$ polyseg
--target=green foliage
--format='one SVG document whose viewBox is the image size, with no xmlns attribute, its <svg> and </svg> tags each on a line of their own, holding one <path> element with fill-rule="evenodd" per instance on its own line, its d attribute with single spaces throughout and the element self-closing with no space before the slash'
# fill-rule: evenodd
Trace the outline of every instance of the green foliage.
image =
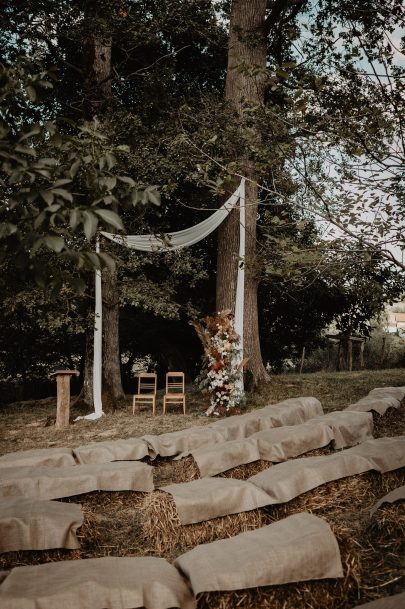
<svg viewBox="0 0 405 609">
<path fill-rule="evenodd" d="M 51 269 L 37 256 L 44 248 L 61 255 L 80 269 L 89 270 L 106 266 L 114 268 L 114 260 L 105 254 L 99 255 L 86 249 L 81 233 L 91 242 L 99 228 L 110 230 L 123 230 L 123 223 L 116 211 L 147 204 L 160 205 L 160 195 L 155 186 L 144 186 L 125 174 L 129 146 L 116 143 L 110 135 L 111 127 L 94 119 L 91 123 L 74 124 L 69 120 L 69 133 L 62 132 L 53 121 L 43 125 L 33 124 L 18 130 L 3 125 L 0 130 L 0 185 L 3 203 L 0 207 L 0 238 L 3 242 L 3 256 L 12 255 L 19 270 L 33 276 L 40 286 L 53 281 Z M 36 87 L 53 87 L 45 71 L 38 74 L 26 71 L 34 66 L 24 61 L 10 68 L 2 66 L 2 95 L 5 106 L 5 119 L 8 115 L 7 108 L 13 105 L 13 95 L 28 95 L 31 101 L 37 100 Z"/>
</svg>

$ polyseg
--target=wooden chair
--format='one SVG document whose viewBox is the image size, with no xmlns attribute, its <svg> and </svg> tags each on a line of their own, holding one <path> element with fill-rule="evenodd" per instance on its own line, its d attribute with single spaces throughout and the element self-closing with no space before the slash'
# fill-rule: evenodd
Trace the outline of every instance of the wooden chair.
<svg viewBox="0 0 405 609">
<path fill-rule="evenodd" d="M 152 413 L 155 417 L 156 409 L 157 373 L 140 373 L 138 376 L 138 392 L 133 397 L 133 415 L 135 411 L 139 412 L 142 405 L 152 405 Z"/>
<path fill-rule="evenodd" d="M 166 375 L 166 387 L 165 394 L 163 398 L 163 414 L 165 414 L 168 405 L 175 404 L 177 405 L 180 404 L 183 406 L 183 414 L 186 414 L 185 384 L 184 374 L 183 372 L 168 372 Z"/>
</svg>

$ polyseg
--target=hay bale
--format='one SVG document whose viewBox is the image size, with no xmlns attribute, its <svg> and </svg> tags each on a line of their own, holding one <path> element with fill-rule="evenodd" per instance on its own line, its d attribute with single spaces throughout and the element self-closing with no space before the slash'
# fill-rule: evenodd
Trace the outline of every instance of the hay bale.
<svg viewBox="0 0 405 609">
<path fill-rule="evenodd" d="M 261 527 L 269 523 L 265 511 L 261 509 L 217 518 L 201 523 L 190 525 L 181 525 L 173 499 L 171 495 L 162 491 L 156 491 L 145 496 L 141 507 L 142 515 L 142 538 L 150 551 L 170 559 L 197 545 L 234 536 L 240 533 Z"/>
<path fill-rule="evenodd" d="M 174 460 L 170 457 L 166 458 L 157 457 L 152 463 L 154 466 L 154 478 L 155 488 L 172 484 L 191 481 L 192 480 L 200 478 L 200 473 L 197 465 L 193 457 L 191 455 L 179 460 Z"/>
<path fill-rule="evenodd" d="M 405 408 L 403 404 L 398 408 L 389 407 L 383 416 L 372 410 L 374 428 L 373 433 L 374 437 L 377 438 L 387 436 L 393 437 L 397 435 L 405 434 Z"/>
<path fill-rule="evenodd" d="M 191 525 L 181 525 L 173 499 L 169 493 L 158 491 L 146 495 L 141 506 L 142 518 L 142 538 L 147 545 L 149 550 L 171 558 L 197 545 L 233 536 L 239 533 L 261 527 L 301 511 L 313 512 L 326 519 L 329 524 L 337 526 L 346 525 L 349 520 L 352 530 L 359 526 L 359 519 L 369 518 L 368 511 L 378 498 L 403 483 L 405 469 L 383 475 L 376 472 L 370 472 L 334 481 L 307 492 L 285 504 L 270 506 L 238 514 L 230 515 Z M 242 467 L 251 467 L 255 464 L 250 464 Z"/>
<path fill-rule="evenodd" d="M 32 565 L 65 560 L 73 560 L 109 556 L 131 556 L 144 554 L 139 542 L 141 529 L 139 514 L 139 508 L 146 494 L 128 491 L 116 492 L 99 492 L 94 492 L 64 499 L 63 502 L 81 503 L 85 521 L 77 534 L 81 545 L 80 549 L 74 550 L 58 549 L 42 551 L 24 551 L 1 553 L 0 558 L 0 570 L 8 570 L 15 567 L 25 565 Z"/>
<path fill-rule="evenodd" d="M 246 480 L 252 476 L 272 466 L 271 462 L 263 460 L 259 460 L 251 463 L 246 464 L 235 467 L 219 474 L 215 477 L 231 478 L 241 480 Z"/>
</svg>

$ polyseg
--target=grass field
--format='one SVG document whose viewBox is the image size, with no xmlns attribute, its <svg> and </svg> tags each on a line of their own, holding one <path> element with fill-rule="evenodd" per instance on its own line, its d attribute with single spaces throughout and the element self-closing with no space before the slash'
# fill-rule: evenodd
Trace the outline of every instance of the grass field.
<svg viewBox="0 0 405 609">
<path fill-rule="evenodd" d="M 57 550 L 38 552 L 9 552 L 0 556 L 0 569 L 44 562 L 106 556 L 161 556 L 170 560 L 199 543 L 230 536 L 246 530 L 259 527 L 304 510 L 314 513 L 327 521 L 338 538 L 345 575 L 340 581 L 309 582 L 228 593 L 202 594 L 198 601 L 198 608 L 227 609 L 348 609 L 363 602 L 405 590 L 404 573 L 404 557 L 405 519 L 402 503 L 385 506 L 370 520 L 369 508 L 382 496 L 394 488 L 405 484 L 405 468 L 382 476 L 374 471 L 329 483 L 306 493 L 284 505 L 216 519 L 203 524 L 181 527 L 175 514 L 161 514 L 162 521 L 167 520 L 171 528 L 162 534 L 162 527 L 154 527 L 152 518 L 161 518 L 151 503 L 151 495 L 127 492 L 97 492 L 62 500 L 81 503 L 86 520 L 79 532 L 81 550 Z M 208 401 L 189 387 L 188 396 L 189 415 L 171 413 L 153 418 L 146 412 L 133 417 L 129 397 L 127 408 L 94 422 L 80 421 L 63 432 L 44 426 L 48 417 L 55 413 L 55 399 L 20 403 L 1 408 L 1 452 L 58 446 L 76 446 L 87 442 L 122 438 L 150 433 L 156 434 L 213 422 L 202 415 Z M 405 370 L 394 370 L 274 376 L 271 382 L 249 398 L 246 406 L 248 410 L 291 397 L 312 395 L 320 399 L 325 411 L 339 410 L 363 397 L 373 388 L 387 386 L 405 386 Z M 374 416 L 375 437 L 405 434 L 405 407 L 389 409 L 384 417 Z M 187 479 L 187 470 L 168 459 L 156 459 L 155 478 L 157 485 Z M 249 465 L 225 472 L 227 476 L 245 478 L 269 464 L 257 463 Z"/>
</svg>

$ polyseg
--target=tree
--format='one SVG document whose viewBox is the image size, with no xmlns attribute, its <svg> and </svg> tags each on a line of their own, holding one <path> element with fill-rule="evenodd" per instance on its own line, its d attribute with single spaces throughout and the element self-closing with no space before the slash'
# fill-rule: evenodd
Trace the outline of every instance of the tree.
<svg viewBox="0 0 405 609">
<path fill-rule="evenodd" d="M 255 254 L 257 194 L 253 186 L 259 179 L 262 193 L 268 192 L 274 200 L 297 206 L 304 217 L 315 217 L 336 226 L 335 245 L 349 240 L 404 269 L 404 264 L 378 242 L 382 235 L 393 241 L 401 239 L 401 200 L 392 201 L 392 194 L 400 194 L 397 184 L 401 179 L 398 151 L 395 155 L 389 143 L 403 141 L 400 92 L 403 86 L 399 73 L 393 70 L 393 81 L 388 87 L 382 86 L 380 80 L 368 82 L 364 89 L 363 69 L 350 62 L 356 55 L 369 61 L 380 60 L 385 67 L 392 62 L 392 54 L 379 39 L 386 28 L 393 28 L 401 22 L 399 3 L 393 0 L 389 17 L 372 4 L 366 9 L 355 3 L 324 2 L 315 7 L 307 1 L 288 2 L 280 0 L 245 3 L 233 0 L 231 9 L 226 97 L 236 109 L 246 150 L 242 158 L 237 156 L 238 172 L 249 180 L 248 205 L 251 213 L 246 222 L 249 246 L 245 261 L 249 277 L 245 296 L 249 303 L 245 317 L 247 353 L 251 358 L 250 366 L 255 381 L 265 378 L 261 363 L 258 339 L 252 343 L 249 333 L 257 337 L 256 289 L 260 276 L 260 264 Z M 234 214 L 220 232 L 217 281 L 218 307 L 233 305 L 239 222 Z M 355 175 L 358 155 L 366 157 L 361 163 L 361 179 L 367 173 L 367 189 L 379 188 L 379 196 L 371 196 Z M 292 192 L 285 191 L 283 175 L 288 171 L 297 185 Z M 310 30 L 313 37 L 308 43 L 300 39 L 301 30 Z M 336 48 L 333 34 L 340 28 L 341 51 Z M 365 111 L 359 122 L 359 107 L 367 103 L 373 110 Z M 378 174 L 388 167 L 392 173 L 389 179 Z M 372 210 L 372 222 L 363 212 Z M 230 167 L 223 163 L 223 172 L 230 172 Z M 386 116 L 391 105 L 392 115 Z M 335 174 L 329 170 L 333 163 Z M 388 235 L 391 228 L 395 236 Z M 382 204 L 384 194 L 388 195 Z"/>
</svg>

